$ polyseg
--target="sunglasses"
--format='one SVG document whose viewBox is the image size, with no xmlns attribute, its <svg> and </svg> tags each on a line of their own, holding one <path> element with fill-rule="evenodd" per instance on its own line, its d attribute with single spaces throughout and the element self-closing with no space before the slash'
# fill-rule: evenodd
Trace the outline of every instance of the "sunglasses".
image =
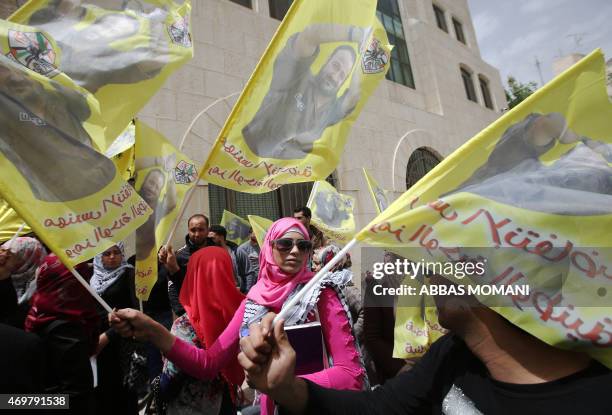
<svg viewBox="0 0 612 415">
<path fill-rule="evenodd" d="M 308 251 L 312 249 L 312 242 L 308 240 L 301 239 L 297 240 L 290 238 L 281 238 L 272 241 L 273 245 L 278 251 L 283 252 L 290 252 L 296 245 L 300 252 L 304 252 Z"/>
</svg>

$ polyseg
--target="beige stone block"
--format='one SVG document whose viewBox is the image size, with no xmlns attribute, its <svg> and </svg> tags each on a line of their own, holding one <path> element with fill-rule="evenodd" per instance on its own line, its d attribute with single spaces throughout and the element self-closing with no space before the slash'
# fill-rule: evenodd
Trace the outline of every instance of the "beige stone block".
<svg viewBox="0 0 612 415">
<path fill-rule="evenodd" d="M 205 69 L 220 72 L 224 72 L 224 53 L 222 49 L 212 44 L 200 42 L 196 42 L 194 45 L 194 57 L 191 63 L 195 66 Z"/>
<path fill-rule="evenodd" d="M 225 25 L 218 21 L 213 22 L 213 43 L 217 46 L 230 51 L 241 54 L 245 53 L 244 32 L 238 30 L 231 24 Z"/>
<path fill-rule="evenodd" d="M 203 17 L 192 18 L 192 36 L 194 37 L 194 41 L 198 42 L 209 43 L 214 43 L 214 20 L 206 15 Z"/>
<path fill-rule="evenodd" d="M 235 92 L 241 91 L 243 86 L 243 81 L 239 78 L 212 71 L 206 71 L 204 80 L 205 82 L 205 94 L 210 97 L 223 97 Z"/>
<path fill-rule="evenodd" d="M 169 119 L 176 120 L 176 92 L 165 88 L 163 88 L 158 91 L 145 107 L 142 111 L 142 113 L 149 116 L 153 116 L 159 119 Z"/>
<path fill-rule="evenodd" d="M 261 58 L 266 50 L 267 44 L 264 40 L 255 37 L 249 34 L 245 34 L 245 40 L 246 56 L 255 59 L 257 63 Z"/>
<path fill-rule="evenodd" d="M 204 95 L 204 69 L 188 64 L 182 67 L 169 78 L 166 84 L 167 88 L 179 92 L 187 92 L 191 94 L 199 94 Z"/>
<path fill-rule="evenodd" d="M 249 79 L 254 69 L 257 62 L 255 59 L 246 57 L 244 54 L 238 54 L 230 52 L 225 52 L 225 73 L 229 75 L 238 77 L 244 79 L 245 81 Z"/>
<path fill-rule="evenodd" d="M 205 109 L 208 105 L 212 103 L 213 99 L 199 95 L 197 95 L 186 93 L 179 93 L 177 97 L 177 119 L 180 121 L 185 121 L 190 123 L 199 112 Z"/>
</svg>

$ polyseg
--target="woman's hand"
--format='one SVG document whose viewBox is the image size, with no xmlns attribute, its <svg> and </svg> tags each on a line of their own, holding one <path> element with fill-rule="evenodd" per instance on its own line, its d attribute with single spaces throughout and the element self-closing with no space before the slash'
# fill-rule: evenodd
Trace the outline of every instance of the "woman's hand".
<svg viewBox="0 0 612 415">
<path fill-rule="evenodd" d="M 261 322 L 261 324 L 254 324 L 250 326 L 249 336 L 241 339 L 240 344 L 241 352 L 238 356 L 239 363 L 245 368 L 247 383 L 252 387 L 269 395 L 282 406 L 288 409 L 290 413 L 299 413 L 306 407 L 307 393 L 305 382 L 295 377 L 295 352 L 289 343 L 287 335 L 284 330 L 284 320 L 279 321 L 272 330 L 272 322 L 276 314 L 268 313 Z"/>
<path fill-rule="evenodd" d="M 113 311 L 109 316 L 109 323 L 122 337 L 130 337 L 135 340 L 151 342 L 164 353 L 168 352 L 172 347 L 174 343 L 174 337 L 167 329 L 145 314 L 139 311 L 132 309 L 122 309 L 117 311 Z"/>
</svg>

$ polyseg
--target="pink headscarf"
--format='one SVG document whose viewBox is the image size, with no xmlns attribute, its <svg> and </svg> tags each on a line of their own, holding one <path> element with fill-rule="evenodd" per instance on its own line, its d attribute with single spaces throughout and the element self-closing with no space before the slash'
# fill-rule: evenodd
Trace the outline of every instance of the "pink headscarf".
<svg viewBox="0 0 612 415">
<path fill-rule="evenodd" d="M 292 218 L 281 218 L 272 224 L 266 234 L 264 242 L 261 248 L 259 259 L 260 270 L 258 281 L 247 294 L 247 298 L 260 305 L 275 309 L 280 309 L 288 296 L 298 284 L 306 282 L 312 278 L 314 274 L 308 268 L 308 262 L 306 259 L 297 274 L 291 275 L 284 273 L 274 261 L 273 256 L 273 249 L 271 241 L 281 238 L 286 233 L 293 228 L 297 228 L 304 235 L 304 239 L 310 240 L 308 231 L 304 225 L 296 219 Z"/>
</svg>

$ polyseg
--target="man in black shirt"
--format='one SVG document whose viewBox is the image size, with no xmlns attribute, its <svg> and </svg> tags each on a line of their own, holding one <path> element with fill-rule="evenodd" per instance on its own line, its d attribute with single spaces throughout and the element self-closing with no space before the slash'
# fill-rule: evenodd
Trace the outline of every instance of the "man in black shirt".
<svg viewBox="0 0 612 415">
<path fill-rule="evenodd" d="M 324 388 L 294 376 L 295 353 L 288 341 L 281 321 L 272 329 L 273 312 L 266 316 L 260 325 L 252 325 L 249 336 L 241 339 L 241 352 L 238 358 L 246 371 L 249 384 L 272 397 L 281 407 L 281 413 L 300 414 L 465 414 L 573 414 L 577 413 L 600 414 L 612 414 L 612 401 L 606 397 L 612 386 L 612 374 L 608 369 L 585 354 L 555 348 L 541 341 L 513 325 L 490 309 L 474 304 L 470 297 L 436 297 L 440 323 L 453 332 L 438 340 L 414 367 L 390 380 L 382 387 L 372 392 L 342 391 Z"/>
<path fill-rule="evenodd" d="M 208 237 L 209 229 L 209 220 L 204 214 L 195 214 L 188 219 L 188 233 L 185 237 L 185 245 L 175 253 L 170 245 L 167 250 L 162 247 L 159 252 L 158 257 L 160 264 L 164 266 L 168 273 L 168 293 L 171 306 L 174 313 L 178 316 L 183 315 L 185 311 L 179 301 L 178 298 L 182 284 L 186 274 L 188 262 L 191 255 L 201 248 L 208 246 L 214 246 L 214 242 Z"/>
</svg>

